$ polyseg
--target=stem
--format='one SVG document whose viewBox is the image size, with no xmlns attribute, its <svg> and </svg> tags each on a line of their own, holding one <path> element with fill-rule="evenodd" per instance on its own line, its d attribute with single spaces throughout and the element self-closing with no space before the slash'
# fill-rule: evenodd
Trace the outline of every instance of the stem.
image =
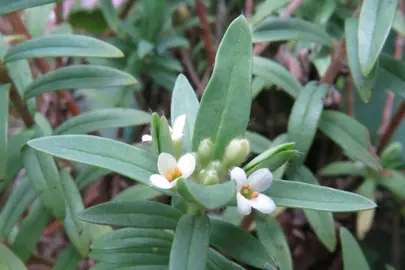
<svg viewBox="0 0 405 270">
<path fill-rule="evenodd" d="M 254 3 L 253 5 L 253 0 L 245 0 L 245 15 L 246 17 L 250 17 L 252 15 L 253 9 Z"/>
<path fill-rule="evenodd" d="M 189 74 L 191 80 L 197 89 L 197 90 L 202 92 L 204 90 L 200 80 L 196 71 L 191 61 L 189 53 L 187 49 L 182 48 L 181 50 L 180 48 L 180 52 L 183 64 L 185 68 Z"/>
<path fill-rule="evenodd" d="M 189 203 L 188 206 L 187 213 L 191 215 L 198 216 L 196 215 L 200 215 L 202 210 L 201 209 L 198 205 L 193 203 Z"/>
<path fill-rule="evenodd" d="M 32 127 L 35 123 L 34 119 L 32 117 L 28 109 L 26 102 L 22 99 L 14 85 L 12 84 L 10 88 L 10 99 L 15 106 L 21 117 L 26 127 L 28 128 Z"/>
<path fill-rule="evenodd" d="M 251 213 L 243 218 L 240 225 L 241 228 L 246 230 L 247 232 L 249 228 L 254 219 L 254 211 L 251 212 Z"/>
<path fill-rule="evenodd" d="M 322 83 L 326 83 L 330 85 L 332 85 L 334 82 L 339 73 L 343 63 L 343 59 L 345 58 L 346 54 L 346 49 L 344 36 L 342 36 L 337 49 L 336 49 L 334 55 L 333 53 L 332 61 L 325 74 L 321 79 L 320 82 Z"/>
<path fill-rule="evenodd" d="M 205 5 L 203 0 L 197 0 L 196 3 L 197 14 L 199 18 L 201 25 L 203 33 L 203 37 L 205 44 L 205 46 L 209 69 L 212 69 L 214 65 L 215 59 L 215 50 L 213 44 L 211 32 L 207 16 Z"/>
<path fill-rule="evenodd" d="M 56 20 L 56 24 L 59 24 L 63 22 L 64 21 L 63 14 L 63 2 L 57 2 L 55 8 L 55 14 Z"/>
</svg>

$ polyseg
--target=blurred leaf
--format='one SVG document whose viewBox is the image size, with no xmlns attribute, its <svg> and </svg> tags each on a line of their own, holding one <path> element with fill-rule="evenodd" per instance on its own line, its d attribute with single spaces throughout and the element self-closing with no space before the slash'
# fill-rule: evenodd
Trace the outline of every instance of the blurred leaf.
<svg viewBox="0 0 405 270">
<path fill-rule="evenodd" d="M 23 164 L 26 170 L 28 178 L 33 185 L 45 207 L 49 209 L 56 218 L 63 220 L 65 216 L 65 205 L 63 197 L 63 192 L 59 173 L 53 158 L 49 155 L 38 151 L 32 148 L 25 146 L 22 152 Z"/>
<path fill-rule="evenodd" d="M 181 212 L 167 205 L 161 203 L 149 201 L 137 201 L 136 203 L 125 201 L 117 201 L 115 202 L 110 202 L 101 204 L 88 208 L 82 213 L 78 214 L 78 218 L 85 221 L 93 223 L 115 226 L 120 226 L 140 228 L 165 229 L 175 229 L 177 222 L 181 215 Z"/>
<path fill-rule="evenodd" d="M 161 38 L 157 44 L 157 48 L 155 49 L 159 52 L 157 53 L 162 53 L 167 50 L 173 48 L 189 48 L 189 42 L 187 38 L 180 36 L 170 36 L 172 37 Z"/>
<path fill-rule="evenodd" d="M 15 226 L 25 210 L 37 195 L 35 190 L 29 181 L 26 177 L 25 177 L 20 180 L 21 181 L 13 190 L 9 196 L 1 212 L 0 219 L 0 239 L 6 239 L 12 231 Z"/>
<path fill-rule="evenodd" d="M 317 24 L 323 25 L 327 25 L 327 24 L 336 11 L 337 7 L 337 5 L 336 1 L 332 0 L 328 0 L 324 1 L 314 21 Z"/>
<path fill-rule="evenodd" d="M 27 86 L 32 83 L 33 79 L 33 76 L 32 76 L 30 67 L 27 60 L 17 60 L 19 61 L 9 62 L 11 63 L 6 63 L 8 74 L 19 93 L 22 97 L 24 94 L 24 92 Z M 36 108 L 36 102 L 34 98 L 27 100 L 29 111 L 34 112 Z"/>
<path fill-rule="evenodd" d="M 32 7 L 48 4 L 49 3 L 59 2 L 62 0 L 1 0 L 0 3 L 0 15 L 2 15 L 13 12 L 19 10 L 26 9 Z"/>
<path fill-rule="evenodd" d="M 370 142 L 368 130 L 359 122 L 347 115 L 337 111 L 325 110 L 322 114 L 319 124 L 319 129 L 343 149 L 345 153 L 349 158 L 363 162 L 366 165 L 374 169 L 378 169 L 380 166 L 374 155 L 369 151 Z"/>
<path fill-rule="evenodd" d="M 173 122 L 181 115 L 186 114 L 186 120 L 184 130 L 183 145 L 185 152 L 190 152 L 192 148 L 192 138 L 196 119 L 199 108 L 199 102 L 193 88 L 187 79 L 182 73 L 177 78 L 173 91 L 172 95 L 171 106 L 171 118 Z"/>
<path fill-rule="evenodd" d="M 244 268 L 238 265 L 232 261 L 227 259 L 218 252 L 211 248 L 209 248 L 208 258 L 207 265 L 207 270 L 244 270 Z"/>
<path fill-rule="evenodd" d="M 245 135 L 248 140 L 249 140 L 251 148 L 251 151 L 254 153 L 259 154 L 270 148 L 271 141 L 269 139 L 262 135 L 258 133 L 247 131 L 246 131 Z"/>
<path fill-rule="evenodd" d="M 376 82 L 377 74 L 377 64 L 375 67 L 366 77 L 362 74 L 360 65 L 359 61 L 358 42 L 357 38 L 358 20 L 354 18 L 350 18 L 345 21 L 346 48 L 348 64 L 349 64 L 350 72 L 359 95 L 365 103 L 370 100 L 372 94 L 371 90 L 372 90 Z"/>
<path fill-rule="evenodd" d="M 359 175 L 361 176 L 366 174 L 367 172 L 366 168 L 363 164 L 359 162 L 347 161 L 338 161 L 329 164 L 321 170 L 321 174 L 324 176 L 334 176 L 351 175 L 355 176 Z"/>
<path fill-rule="evenodd" d="M 391 176 L 384 176 L 378 183 L 389 190 L 394 194 L 401 199 L 405 199 L 405 177 L 402 172 L 401 174 L 399 171 L 394 170 L 390 171 L 392 172 Z"/>
<path fill-rule="evenodd" d="M 375 212 L 376 208 L 368 210 L 359 212 L 357 215 L 356 226 L 356 234 L 358 238 L 362 240 L 370 229 L 372 225 Z M 376 181 L 373 179 L 368 179 L 366 178 L 361 186 L 358 188 L 357 193 L 363 196 L 372 200 L 374 200 L 375 195 L 374 194 L 376 190 Z"/>
<path fill-rule="evenodd" d="M 83 134 L 94 131 L 107 128 L 113 128 L 135 126 L 147 124 L 151 121 L 151 114 L 138 110 L 133 109 L 113 108 L 110 109 L 106 109 L 96 110 L 84 113 L 72 118 L 65 121 L 59 127 L 55 129 L 55 134 Z"/>
<path fill-rule="evenodd" d="M 160 119 L 159 115 L 155 112 L 153 114 L 152 112 L 151 129 L 151 134 L 150 134 L 152 137 L 152 146 L 155 152 L 155 153 L 160 154 L 161 152 L 160 142 L 159 137 L 160 137 L 159 133 L 160 123 Z"/>
<path fill-rule="evenodd" d="M 256 213 L 255 222 L 256 220 L 256 227 L 258 238 L 268 252 L 274 256 L 276 260 L 280 270 L 293 270 L 293 264 L 290 249 L 282 228 L 275 218 Z"/>
<path fill-rule="evenodd" d="M 328 85 L 324 84 L 318 86 L 317 82 L 312 81 L 312 82 L 307 83 L 303 90 L 301 90 L 295 102 L 290 115 L 288 123 L 288 140 L 291 141 L 296 142 L 295 148 L 299 153 L 293 160 L 293 164 L 295 168 L 303 164 L 314 139 L 318 124 L 320 118 L 323 110 L 323 100 L 329 89 Z"/>
<path fill-rule="evenodd" d="M 335 224 L 333 216 L 331 212 L 324 212 L 305 209 L 304 212 L 308 222 L 316 234 L 318 238 L 322 243 L 330 252 L 334 252 L 336 248 L 336 233 Z M 320 185 L 318 181 L 311 171 L 305 166 L 301 166 L 295 173 L 295 174 L 292 178 L 292 180 L 314 185 Z"/>
<path fill-rule="evenodd" d="M 309 41 L 330 46 L 332 46 L 332 42 L 331 39 L 327 33 L 316 25 L 310 22 L 300 19 L 294 18 L 268 17 L 253 29 L 253 43 L 262 42 L 268 42 L 290 40 L 300 40 Z"/>
<path fill-rule="evenodd" d="M 365 76 L 369 75 L 374 67 L 381 51 L 387 38 L 393 22 L 398 2 L 397 0 L 365 0 L 361 7 L 359 16 L 358 33 L 358 54 L 361 72 Z"/>
<path fill-rule="evenodd" d="M 366 270 L 370 269 L 366 259 L 361 249 L 356 240 L 350 232 L 346 228 L 342 227 L 340 229 L 340 236 L 342 247 L 342 251 L 344 270 L 348 270 L 359 269 Z"/>
<path fill-rule="evenodd" d="M 401 9 L 397 9 L 395 13 L 394 20 L 392 25 L 392 29 L 396 31 L 399 35 L 405 36 L 405 17 L 400 10 Z"/>
<path fill-rule="evenodd" d="M 255 9 L 255 13 L 252 18 L 250 23 L 254 26 L 256 25 L 268 16 L 273 14 L 274 13 L 279 9 L 286 5 L 291 1 L 289 0 L 280 0 L 276 1 L 272 0 L 266 0 L 256 5 Z"/>
<path fill-rule="evenodd" d="M 111 171 L 107 170 L 106 169 L 92 166 L 88 166 L 87 168 L 79 173 L 76 178 L 76 184 L 80 191 L 81 190 L 87 187 L 97 180 L 104 176 L 105 176 L 111 173 Z"/>
<path fill-rule="evenodd" d="M 112 201 L 132 201 L 132 202 L 140 200 L 145 200 L 152 199 L 161 195 L 163 194 L 150 186 L 142 184 L 137 184 L 124 190 L 112 199 Z"/>
<path fill-rule="evenodd" d="M 48 5 L 43 5 L 31 8 L 24 10 L 23 17 L 22 15 L 23 22 L 28 31 L 33 38 L 45 35 L 46 33 L 50 15 L 55 6 L 55 4 L 46 4 Z"/>
<path fill-rule="evenodd" d="M 166 1 L 156 0 L 141 0 L 139 8 L 142 10 L 140 23 L 139 24 L 139 29 L 142 38 L 149 41 L 153 43 L 156 41 L 157 37 L 160 33 L 165 23 L 166 19 L 167 4 Z M 149 19 L 153 17 L 153 20 Z"/>
<path fill-rule="evenodd" d="M 176 184 L 178 191 L 182 196 L 185 199 L 191 202 L 194 202 L 203 207 L 207 209 L 216 209 L 221 207 L 225 205 L 229 202 L 236 197 L 236 186 L 235 181 L 228 181 L 224 183 L 204 186 L 193 182 L 183 178 L 180 178 Z"/>
<path fill-rule="evenodd" d="M 0 243 L 0 262 L 4 265 L 0 265 L 1 266 L 6 266 L 6 268 L 1 268 L 4 269 L 21 270 L 25 270 L 27 269 L 23 262 L 6 246 L 4 244 Z"/>
<path fill-rule="evenodd" d="M 73 11 L 69 12 L 68 20 L 70 25 L 76 30 L 83 30 L 91 34 L 98 35 L 103 34 L 107 30 L 108 26 L 101 9 L 93 9 L 91 10 L 83 10 Z"/>
<path fill-rule="evenodd" d="M 335 212 L 351 212 L 365 210 L 375 208 L 376 204 L 372 201 L 357 194 L 327 187 L 321 186 L 298 182 L 279 180 L 274 180 L 270 188 L 264 192 L 266 194 L 272 198 L 277 206 L 284 206 L 292 208 L 307 209 Z"/>
<path fill-rule="evenodd" d="M 240 16 L 233 21 L 227 30 L 219 46 L 212 76 L 205 90 L 201 101 L 201 105 L 198 113 L 193 136 L 193 150 L 196 151 L 200 143 L 203 139 L 210 138 L 214 146 L 214 158 L 221 158 L 226 146 L 234 137 L 241 136 L 245 133 L 249 119 L 250 112 L 252 60 L 251 34 L 249 26 L 244 16 Z"/>
<path fill-rule="evenodd" d="M 113 2 L 109 0 L 101 0 L 100 2 L 101 6 L 101 10 L 104 16 L 104 17 L 108 24 L 111 29 L 115 32 L 117 32 L 120 25 L 120 18 L 119 18 L 116 10 L 113 5 Z"/>
<path fill-rule="evenodd" d="M 177 225 L 173 242 L 170 253 L 169 270 L 186 270 L 190 269 L 201 270 L 205 270 L 207 262 L 209 243 L 209 231 L 210 223 L 208 217 L 204 214 L 200 216 L 183 215 L 180 219 Z"/>
<path fill-rule="evenodd" d="M 149 178 L 152 173 L 157 171 L 157 157 L 149 152 L 133 146 L 117 141 L 96 136 L 84 135 L 61 135 L 55 136 L 45 137 L 29 141 L 28 144 L 32 147 L 36 149 L 58 157 L 99 167 L 113 171 L 145 184 L 149 184 Z"/>
<path fill-rule="evenodd" d="M 163 116 L 160 118 L 159 131 L 159 138 L 158 136 L 160 153 L 166 152 L 165 153 L 173 154 L 173 144 L 171 134 L 168 123 L 167 119 Z"/>
<path fill-rule="evenodd" d="M 268 82 L 273 83 L 282 89 L 293 98 L 296 98 L 302 89 L 301 85 L 294 76 L 292 76 L 290 72 L 285 68 L 278 63 L 272 60 L 257 56 L 253 57 L 253 74 L 264 79 Z"/>
<path fill-rule="evenodd" d="M 4 179 L 6 175 L 7 168 L 8 150 L 7 152 L 8 146 L 8 127 L 9 95 L 10 84 L 2 84 L 0 87 L 0 126 L 1 124 L 0 133 L 0 181 Z"/>
<path fill-rule="evenodd" d="M 27 87 L 24 94 L 25 99 L 43 94 L 43 93 L 65 89 L 78 88 L 104 88 L 116 86 L 131 85 L 137 83 L 136 79 L 129 74 L 113 68 L 91 65 L 77 65 L 75 66 L 64 67 L 48 73 L 40 77 Z"/>
<path fill-rule="evenodd" d="M 4 61 L 7 62 L 30 58 L 55 57 L 63 56 L 80 57 L 103 57 L 107 58 L 123 57 L 124 55 L 119 49 L 103 41 L 88 36 L 80 35 L 70 35 L 53 35 L 40 37 L 24 41 L 9 49 L 4 57 Z"/>
<path fill-rule="evenodd" d="M 273 86 L 273 83 L 269 82 L 265 79 L 264 78 L 259 76 L 255 76 L 252 81 L 252 99 L 256 98 L 262 90 L 264 90 Z"/>
<path fill-rule="evenodd" d="M 267 251 L 263 245 L 252 235 L 248 232 L 227 222 L 215 219 L 211 219 L 210 234 L 210 244 L 216 248 L 225 252 L 237 260 L 250 265 L 263 269 L 277 269 L 276 263 L 271 255 Z"/>
<path fill-rule="evenodd" d="M 385 89 L 389 89 L 403 98 L 405 94 L 403 90 L 403 87 L 405 83 L 405 63 L 394 58 L 393 56 L 382 53 L 379 58 L 379 68 L 380 72 L 378 77 L 384 84 Z"/>
<path fill-rule="evenodd" d="M 82 258 L 80 256 L 72 245 L 67 245 L 63 250 L 56 261 L 52 269 L 55 270 L 76 270 L 78 265 Z"/>
</svg>

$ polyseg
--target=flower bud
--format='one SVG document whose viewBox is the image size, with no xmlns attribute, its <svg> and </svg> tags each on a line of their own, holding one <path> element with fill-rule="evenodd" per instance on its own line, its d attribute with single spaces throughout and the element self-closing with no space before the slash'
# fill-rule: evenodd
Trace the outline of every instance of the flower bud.
<svg viewBox="0 0 405 270">
<path fill-rule="evenodd" d="M 219 182 L 219 178 L 218 174 L 216 170 L 206 170 L 204 174 L 203 173 L 201 180 L 202 178 L 202 183 L 205 185 L 211 185 L 218 184 Z"/>
<path fill-rule="evenodd" d="M 197 161 L 200 166 L 205 167 L 205 166 L 212 158 L 213 150 L 213 146 L 212 142 L 208 139 L 204 139 L 200 144 L 197 151 Z"/>
<path fill-rule="evenodd" d="M 235 166 L 239 165 L 244 162 L 247 158 L 250 152 L 250 144 L 248 140 L 244 139 L 235 139 L 230 142 L 226 148 L 225 153 L 223 160 L 224 165 L 229 168 Z"/>
</svg>

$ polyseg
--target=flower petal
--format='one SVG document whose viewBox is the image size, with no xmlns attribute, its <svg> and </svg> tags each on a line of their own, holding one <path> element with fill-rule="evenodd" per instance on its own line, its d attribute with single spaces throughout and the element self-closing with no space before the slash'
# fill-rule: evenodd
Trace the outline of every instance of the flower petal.
<svg viewBox="0 0 405 270">
<path fill-rule="evenodd" d="M 176 118 L 173 125 L 173 136 L 174 138 L 178 138 L 183 136 L 184 127 L 185 125 L 186 115 L 184 114 Z"/>
<path fill-rule="evenodd" d="M 242 168 L 238 167 L 235 167 L 231 169 L 230 174 L 231 179 L 235 180 L 237 185 L 237 191 L 240 191 L 243 185 L 247 183 L 247 177 L 245 172 Z"/>
<path fill-rule="evenodd" d="M 150 182 L 155 186 L 162 189 L 171 189 L 173 185 L 164 177 L 160 175 L 156 174 L 150 176 Z"/>
<path fill-rule="evenodd" d="M 194 155 L 191 153 L 187 153 L 180 158 L 177 164 L 179 169 L 180 169 L 183 178 L 187 178 L 191 176 L 195 170 L 196 162 Z"/>
<path fill-rule="evenodd" d="M 251 206 L 249 200 L 248 200 L 242 195 L 238 192 L 237 193 L 237 204 L 238 210 L 241 214 L 246 215 L 250 214 L 251 210 Z"/>
<path fill-rule="evenodd" d="M 254 199 L 250 199 L 249 202 L 251 206 L 252 207 L 263 213 L 268 214 L 272 213 L 275 209 L 276 207 L 274 201 L 269 197 L 265 195 L 260 193 L 258 197 Z"/>
<path fill-rule="evenodd" d="M 250 175 L 248 179 L 248 184 L 250 184 L 253 190 L 258 192 L 262 192 L 268 189 L 271 185 L 273 180 L 273 176 L 270 170 L 266 168 L 262 168 L 262 169 L 257 170 Z"/>
<path fill-rule="evenodd" d="M 144 142 L 148 142 L 152 141 L 152 136 L 148 134 L 144 134 L 146 135 L 143 135 L 141 139 L 143 143 Z"/>
<path fill-rule="evenodd" d="M 172 172 L 177 166 L 177 162 L 175 158 L 170 154 L 166 153 L 161 153 L 158 158 L 158 170 L 161 175 L 165 176 L 168 172 Z"/>
</svg>

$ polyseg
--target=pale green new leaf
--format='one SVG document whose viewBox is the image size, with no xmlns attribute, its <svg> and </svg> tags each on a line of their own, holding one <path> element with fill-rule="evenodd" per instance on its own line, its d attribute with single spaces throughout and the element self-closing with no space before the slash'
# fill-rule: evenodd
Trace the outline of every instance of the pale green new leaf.
<svg viewBox="0 0 405 270">
<path fill-rule="evenodd" d="M 364 211 L 360 211 L 357 215 L 356 226 L 356 234 L 359 239 L 364 239 L 364 238 L 366 234 L 370 229 L 373 223 L 376 208 Z M 376 182 L 374 179 L 370 178 L 366 178 L 361 186 L 358 188 L 357 193 L 367 198 L 369 198 L 373 200 L 375 197 L 376 186 Z"/>
</svg>

